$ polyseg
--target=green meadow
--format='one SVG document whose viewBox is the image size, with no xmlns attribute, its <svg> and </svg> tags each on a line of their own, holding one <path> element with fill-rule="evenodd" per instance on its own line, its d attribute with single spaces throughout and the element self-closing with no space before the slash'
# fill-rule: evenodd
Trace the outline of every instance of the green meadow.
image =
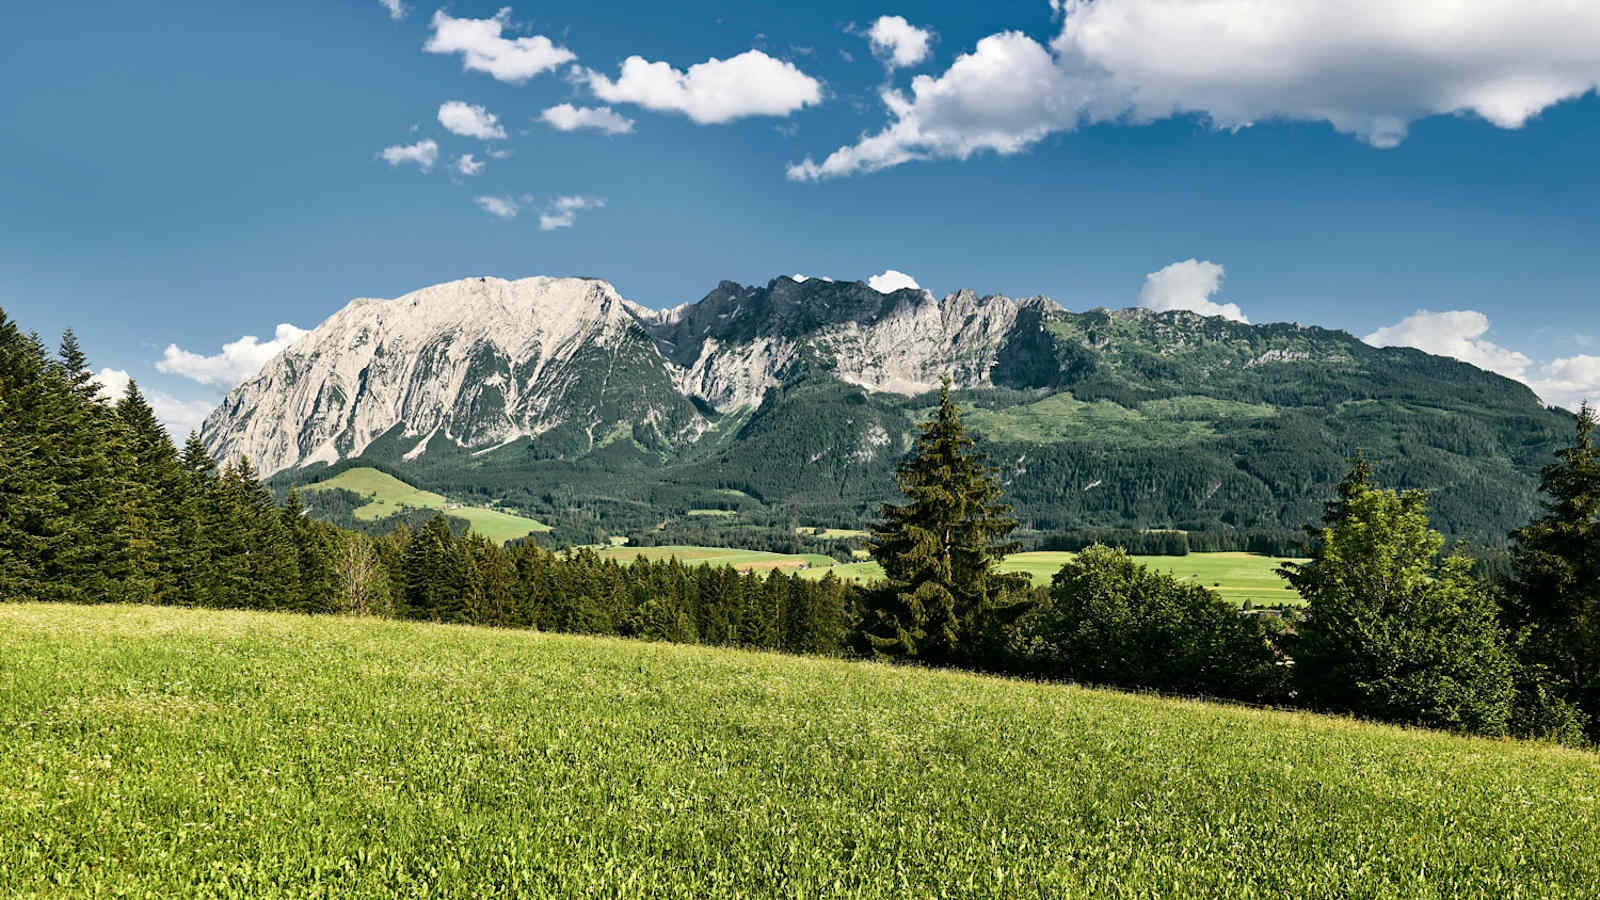
<svg viewBox="0 0 1600 900">
<path fill-rule="evenodd" d="M 376 469 L 359 467 L 346 470 L 338 475 L 302 488 L 303 492 L 333 489 L 344 489 L 362 496 L 369 502 L 353 511 L 356 518 L 365 521 L 382 519 L 410 509 L 431 509 L 446 512 L 449 516 L 467 521 L 473 531 L 498 543 L 525 537 L 535 532 L 550 531 L 549 527 L 533 519 L 485 507 L 462 506 L 446 509 L 452 504 L 442 495 L 416 488 L 397 478 Z"/>
<path fill-rule="evenodd" d="M 675 558 L 687 564 L 698 565 L 703 563 L 732 566 L 741 569 L 793 569 L 828 567 L 834 565 L 835 560 L 822 554 L 787 554 L 731 548 L 683 545 L 668 545 L 652 547 L 633 547 L 624 545 L 598 549 L 600 557 L 626 563 L 638 558 L 654 561 Z"/>
<path fill-rule="evenodd" d="M 1203 585 L 1219 594 L 1224 600 L 1242 605 L 1246 601 L 1261 606 L 1283 603 L 1300 604 L 1300 599 L 1275 572 L 1285 560 L 1248 553 L 1221 552 L 1217 553 L 1193 553 L 1182 557 L 1160 556 L 1135 556 L 1135 560 L 1144 565 Z M 1008 556 L 1000 567 L 1003 571 L 1027 573 L 1037 585 L 1048 585 L 1053 575 L 1075 555 L 1069 552 L 1025 552 Z M 882 578 L 882 568 L 870 561 L 806 569 L 806 577 L 820 577 L 829 572 L 842 579 L 858 582 L 868 582 Z"/>
<path fill-rule="evenodd" d="M 494 897 L 1477 898 L 1594 896 L 1600 863 L 1600 760 L 1590 752 L 1389 727 L 1337 719 L 918 669 L 686 646 L 360 619 L 149 607 L 0 604 L 0 896 L 23 898 L 134 897 Z"/>
</svg>

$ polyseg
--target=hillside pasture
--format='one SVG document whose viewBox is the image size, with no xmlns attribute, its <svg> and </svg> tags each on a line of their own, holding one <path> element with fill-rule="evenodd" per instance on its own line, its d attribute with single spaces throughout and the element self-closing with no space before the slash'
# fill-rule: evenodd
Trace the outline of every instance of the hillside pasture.
<svg viewBox="0 0 1600 900">
<path fill-rule="evenodd" d="M 525 537 L 536 532 L 550 531 L 549 527 L 536 520 L 492 508 L 453 504 L 444 496 L 417 488 L 380 470 L 367 467 L 350 468 L 333 477 L 301 488 L 304 493 L 330 489 L 345 489 L 366 498 L 368 502 L 352 512 L 361 521 L 375 521 L 413 509 L 431 509 L 468 522 L 471 530 L 498 543 Z"/>
<path fill-rule="evenodd" d="M 1590 897 L 1600 880 L 1600 826 L 1600 766 L 1594 753 L 1319 717 L 928 670 L 699 647 L 376 620 L 134 606 L 0 605 L 0 896 L 24 898 L 151 897 L 646 897 L 1235 898 L 1239 899 Z"/>
<path fill-rule="evenodd" d="M 596 550 L 601 557 L 625 563 L 641 558 L 651 561 L 674 559 L 689 565 L 710 564 L 731 566 L 742 571 L 779 569 L 792 570 L 833 566 L 836 561 L 827 556 L 819 554 L 787 554 L 730 548 L 686 545 L 666 545 L 653 547 L 618 546 Z"/>
<path fill-rule="evenodd" d="M 1153 569 L 1201 584 L 1219 594 L 1224 600 L 1241 605 L 1247 601 L 1258 606 L 1301 603 L 1300 599 L 1275 572 L 1284 560 L 1250 553 L 1219 552 L 1215 553 L 1193 553 L 1182 557 L 1160 556 L 1135 556 L 1136 561 Z M 1001 566 L 1002 571 L 1026 573 L 1038 585 L 1048 585 L 1056 572 L 1076 554 L 1069 552 L 1046 551 L 1018 553 L 1007 557 Z M 882 569 L 874 562 L 860 562 L 807 570 L 805 576 L 821 578 L 827 571 L 844 580 L 855 582 L 869 582 L 883 578 Z"/>
</svg>

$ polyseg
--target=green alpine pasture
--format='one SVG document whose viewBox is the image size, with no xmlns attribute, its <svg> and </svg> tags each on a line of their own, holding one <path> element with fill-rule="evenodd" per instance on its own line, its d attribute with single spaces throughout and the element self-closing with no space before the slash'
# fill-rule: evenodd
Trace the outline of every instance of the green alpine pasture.
<svg viewBox="0 0 1600 900">
<path fill-rule="evenodd" d="M 1197 582 L 1219 594 L 1224 600 L 1242 605 L 1247 601 L 1259 606 L 1287 603 L 1299 605 L 1301 600 L 1275 572 L 1285 560 L 1250 553 L 1218 552 L 1214 553 L 1192 553 L 1184 557 L 1162 556 L 1134 556 L 1134 560 L 1150 568 Z M 1073 558 L 1073 552 L 1020 552 L 1009 556 L 1000 566 L 1002 571 L 1027 573 L 1037 585 L 1047 585 L 1063 564 Z M 870 582 L 883 577 L 882 569 L 873 561 L 806 569 L 804 575 L 820 578 L 829 571 L 839 578 L 855 582 Z"/>
<path fill-rule="evenodd" d="M 1218 593 L 1224 600 L 1242 605 L 1247 601 L 1257 606 L 1301 603 L 1300 599 L 1275 572 L 1284 559 L 1240 552 L 1192 553 L 1184 557 L 1158 556 L 1135 556 L 1136 561 L 1153 569 L 1194 581 Z M 654 560 L 674 558 L 689 564 L 709 563 L 730 565 L 743 569 L 781 568 L 800 571 L 807 577 L 821 578 L 829 572 L 843 580 L 860 583 L 882 579 L 883 571 L 876 562 L 868 561 L 842 564 L 822 554 L 786 554 L 708 546 L 675 545 L 640 548 L 621 546 L 598 550 L 601 556 L 627 562 L 638 557 Z M 1001 567 L 1002 571 L 1027 573 L 1037 585 L 1046 585 L 1073 553 L 1048 551 L 1018 553 L 1007 557 Z"/>
<path fill-rule="evenodd" d="M 651 561 L 657 561 L 675 558 L 688 565 L 711 564 L 732 566 L 739 569 L 765 570 L 774 568 L 788 570 L 830 567 L 836 563 L 832 558 L 819 554 L 783 554 L 771 552 L 718 547 L 682 545 L 668 545 L 649 547 L 634 547 L 623 545 L 596 550 L 601 557 L 625 563 L 641 558 Z"/>
<path fill-rule="evenodd" d="M 550 531 L 549 527 L 533 519 L 486 507 L 456 506 L 440 494 L 419 489 L 382 471 L 367 466 L 348 469 L 333 477 L 301 488 L 303 493 L 331 489 L 344 489 L 367 498 L 369 503 L 352 511 L 355 517 L 363 521 L 375 521 L 412 509 L 432 509 L 446 512 L 449 516 L 467 521 L 473 531 L 498 543 L 525 537 L 535 532 Z"/>
<path fill-rule="evenodd" d="M 917 669 L 696 647 L 375 620 L 151 607 L 0 604 L 0 896 L 21 898 L 134 897 L 893 897 L 1566 898 L 1592 895 L 1600 869 L 1600 758 L 1589 752 L 1372 725 L 1344 720 Z"/>
</svg>

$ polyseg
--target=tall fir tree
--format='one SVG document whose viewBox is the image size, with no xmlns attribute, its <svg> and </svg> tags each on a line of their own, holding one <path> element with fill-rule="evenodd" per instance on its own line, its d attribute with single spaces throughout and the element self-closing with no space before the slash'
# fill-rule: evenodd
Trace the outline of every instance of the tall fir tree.
<svg viewBox="0 0 1600 900">
<path fill-rule="evenodd" d="M 0 601 L 51 599 L 43 570 L 58 540 L 54 525 L 68 511 L 49 456 L 47 423 L 50 418 L 51 375 L 43 348 L 33 336 L 25 334 L 0 309 Z"/>
<path fill-rule="evenodd" d="M 183 473 L 174 447 L 136 383 L 131 380 L 124 397 L 116 403 L 116 450 L 113 455 L 116 548 L 123 562 L 120 595 L 125 602 L 176 603 L 178 595 L 177 572 L 180 557 L 178 535 L 184 495 Z"/>
<path fill-rule="evenodd" d="M 471 589 L 467 557 L 458 546 L 446 518 L 441 514 L 433 517 L 412 536 L 405 550 L 402 566 L 405 585 L 403 614 L 409 618 L 443 622 L 467 622 L 468 596 Z"/>
<path fill-rule="evenodd" d="M 217 565 L 223 526 L 221 486 L 216 465 L 196 434 L 191 431 L 179 458 L 179 480 L 175 506 L 177 510 L 172 567 L 173 593 L 170 602 L 187 606 L 222 605 Z"/>
<path fill-rule="evenodd" d="M 1600 739 L 1600 448 L 1595 447 L 1596 411 L 1585 403 L 1577 414 L 1574 445 L 1557 452 L 1557 461 L 1543 468 L 1540 489 L 1545 497 L 1545 515 L 1513 533 L 1513 577 L 1507 591 L 1506 624 L 1518 633 L 1520 654 L 1525 664 L 1541 669 L 1554 679 L 1556 693 L 1577 704 L 1589 719 L 1592 738 Z"/>
<path fill-rule="evenodd" d="M 294 551 L 296 582 L 280 608 L 306 613 L 322 613 L 337 609 L 341 585 L 335 561 L 341 546 L 335 529 L 311 517 L 292 487 L 280 512 L 281 527 L 288 534 Z"/>
<path fill-rule="evenodd" d="M 52 378 L 43 433 L 48 441 L 47 478 L 58 485 L 63 511 L 46 526 L 52 540 L 41 573 L 50 599 L 78 602 L 102 602 L 121 599 L 120 587 L 127 573 L 126 550 L 116 527 L 119 489 L 113 468 L 114 458 L 122 449 L 113 411 L 95 399 L 98 391 L 74 337 L 68 332 L 62 346 L 62 356 L 49 365 L 58 377 Z"/>
<path fill-rule="evenodd" d="M 921 426 L 912 455 L 898 467 L 898 484 L 908 503 L 882 507 L 882 522 L 874 529 L 871 553 L 884 570 L 887 581 L 867 609 L 862 633 L 870 649 L 880 655 L 915 658 L 932 663 L 982 663 L 1000 639 L 998 632 L 1028 608 L 1027 577 L 999 573 L 998 564 L 1019 546 L 1007 539 L 1018 525 L 1001 499 L 999 481 L 962 427 L 959 411 L 950 398 L 950 380 L 946 376 L 940 391 L 938 408 L 932 419 Z"/>
</svg>

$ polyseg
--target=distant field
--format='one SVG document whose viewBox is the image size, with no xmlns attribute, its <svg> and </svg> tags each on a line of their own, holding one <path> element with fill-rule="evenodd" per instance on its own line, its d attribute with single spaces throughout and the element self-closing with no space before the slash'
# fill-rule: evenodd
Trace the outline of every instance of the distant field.
<svg viewBox="0 0 1600 900">
<path fill-rule="evenodd" d="M 763 569 L 795 569 L 832 566 L 836 561 L 824 555 L 814 554 L 789 555 L 760 551 L 702 546 L 671 545 L 654 547 L 638 547 L 620 546 L 596 550 L 601 557 L 627 562 L 641 557 L 652 561 L 676 558 L 683 562 L 692 564 L 709 563 L 729 565 L 742 570 Z"/>
<path fill-rule="evenodd" d="M 1257 710 L 925 670 L 696 647 L 375 620 L 149 607 L 0 604 L 0 890 L 5 898 L 182 897 L 1159 898 L 1581 898 L 1600 884 L 1600 842 L 1600 756 L 1580 751 L 1385 727 L 1306 714 Z"/>
<path fill-rule="evenodd" d="M 871 531 L 848 529 L 824 528 L 819 535 L 817 527 L 803 527 L 795 528 L 796 533 L 809 536 L 814 536 L 827 539 L 867 538 L 871 536 Z"/>
<path fill-rule="evenodd" d="M 1284 603 L 1299 604 L 1300 599 L 1274 571 L 1284 560 L 1247 553 L 1195 553 L 1184 557 L 1136 556 L 1135 560 L 1149 567 L 1195 581 L 1218 593 L 1224 600 L 1242 605 L 1247 600 L 1258 606 Z M 1047 585 L 1060 567 L 1075 555 L 1067 552 L 1029 552 L 1012 555 L 1001 566 L 1003 571 L 1027 573 L 1038 585 Z M 874 581 L 882 577 L 882 569 L 874 562 L 861 562 L 808 570 L 805 576 L 821 578 L 827 571 L 842 579 L 860 582 Z"/>
<path fill-rule="evenodd" d="M 549 527 L 535 520 L 494 509 L 467 506 L 446 510 L 450 501 L 438 494 L 418 489 L 386 473 L 372 468 L 360 467 L 347 470 L 334 477 L 302 488 L 305 493 L 328 489 L 345 489 L 369 499 L 367 504 L 354 510 L 355 517 L 364 521 L 371 521 L 397 514 L 409 508 L 438 510 L 468 521 L 472 530 L 496 542 L 503 542 L 524 537 L 534 532 L 549 531 Z"/>
<path fill-rule="evenodd" d="M 1284 559 L 1245 553 L 1192 553 L 1183 557 L 1157 556 L 1138 556 L 1133 558 L 1148 567 L 1199 583 L 1217 592 L 1223 599 L 1242 604 L 1246 599 L 1257 605 L 1300 602 L 1300 597 L 1274 572 Z M 1038 584 L 1048 584 L 1052 576 L 1074 554 L 1062 552 L 1035 552 L 1017 554 L 1008 558 L 1002 568 L 1009 571 L 1027 572 Z"/>
</svg>

